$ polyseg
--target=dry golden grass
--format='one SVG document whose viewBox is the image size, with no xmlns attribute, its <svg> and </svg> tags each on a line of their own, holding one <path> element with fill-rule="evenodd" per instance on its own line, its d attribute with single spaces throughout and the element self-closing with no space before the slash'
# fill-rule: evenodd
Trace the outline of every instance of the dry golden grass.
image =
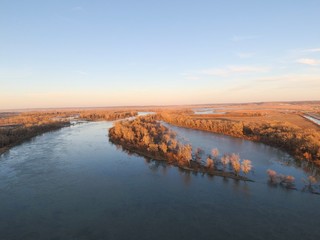
<svg viewBox="0 0 320 240">
<path fill-rule="evenodd" d="M 320 128 L 318 125 L 303 117 L 305 113 L 319 114 L 320 118 L 320 101 L 308 101 L 304 102 L 269 102 L 255 103 L 233 104 L 212 104 L 200 105 L 178 106 L 171 106 L 152 109 L 157 112 L 164 112 L 182 115 L 187 115 L 193 119 L 220 120 L 242 121 L 252 123 L 277 122 L 282 123 L 287 122 L 295 125 L 303 129 L 311 129 L 320 132 Z M 194 109 L 213 109 L 215 113 L 213 114 L 194 114 Z"/>
<path fill-rule="evenodd" d="M 288 122 L 297 126 L 304 129 L 312 129 L 318 131 L 320 131 L 320 127 L 316 124 L 303 117 L 301 113 L 287 113 L 272 111 L 263 111 L 264 114 L 260 116 L 249 116 L 245 114 L 240 114 L 239 112 L 235 113 L 230 112 L 230 113 L 218 115 L 219 114 L 193 115 L 192 116 L 193 118 L 198 119 L 212 119 L 223 120 L 242 121 L 256 123 L 260 123 L 273 121 L 278 122 Z M 248 111 L 244 112 L 242 113 L 248 113 Z"/>
<path fill-rule="evenodd" d="M 223 120 L 242 121 L 255 123 L 272 122 L 270 121 L 281 122 L 288 122 L 297 126 L 303 129 L 312 129 L 320 132 L 320 126 L 303 117 L 304 113 L 310 113 L 317 114 L 320 110 L 320 102 L 299 102 L 297 103 L 264 103 L 242 104 L 216 105 L 207 105 L 200 108 L 216 108 L 216 114 L 190 114 L 191 117 L 197 119 L 212 119 Z M 220 111 L 223 114 L 219 114 Z"/>
</svg>

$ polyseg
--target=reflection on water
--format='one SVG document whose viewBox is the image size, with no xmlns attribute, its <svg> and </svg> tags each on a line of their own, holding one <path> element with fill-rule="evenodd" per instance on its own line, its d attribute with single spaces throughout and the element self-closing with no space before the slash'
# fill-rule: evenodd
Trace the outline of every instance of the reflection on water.
<svg viewBox="0 0 320 240">
<path fill-rule="evenodd" d="M 301 188 L 302 184 L 301 178 L 306 178 L 310 175 L 316 176 L 319 178 L 320 173 L 318 168 L 311 163 L 304 161 L 298 161 L 291 157 L 286 153 L 280 150 L 261 143 L 253 142 L 218 134 L 215 134 L 207 132 L 177 127 L 166 123 L 162 123 L 177 132 L 179 140 L 184 142 L 191 143 L 194 149 L 201 147 L 205 152 L 204 156 L 210 153 L 213 148 L 218 148 L 220 153 L 221 158 L 223 154 L 238 153 L 242 159 L 251 159 L 254 169 L 249 175 L 249 177 L 257 181 L 263 181 L 267 178 L 266 173 L 266 169 L 272 169 L 279 173 L 287 175 L 292 175 L 297 179 L 297 183 Z"/>
<path fill-rule="evenodd" d="M 213 147 L 218 147 L 221 153 L 228 152 L 236 152 L 254 162 L 255 170 L 253 177 L 258 181 L 251 184 L 222 178 L 187 172 L 160 162 L 145 159 L 136 155 L 129 155 L 108 142 L 107 129 L 113 125 L 109 121 L 99 123 L 86 123 L 65 128 L 55 132 L 45 134 L 12 149 L 0 157 L 0 239 L 149 239 L 319 239 L 320 233 L 315 225 L 320 216 L 320 201 L 319 196 L 298 191 L 286 191 L 279 187 L 268 186 L 265 168 L 271 168 L 292 173 L 298 178 L 306 174 L 296 166 L 281 165 L 279 159 L 288 159 L 287 155 L 282 152 L 263 145 L 197 131 L 178 129 L 178 134 L 208 151 Z"/>
<path fill-rule="evenodd" d="M 222 108 L 196 108 L 198 109 L 193 109 L 194 114 L 198 115 L 211 114 L 226 114 L 226 112 L 221 111 Z M 220 111 L 217 111 L 217 110 L 221 110 Z"/>
<path fill-rule="evenodd" d="M 311 116 L 305 115 L 304 116 L 305 118 L 309 120 L 318 125 L 320 125 L 320 120 Z"/>
</svg>

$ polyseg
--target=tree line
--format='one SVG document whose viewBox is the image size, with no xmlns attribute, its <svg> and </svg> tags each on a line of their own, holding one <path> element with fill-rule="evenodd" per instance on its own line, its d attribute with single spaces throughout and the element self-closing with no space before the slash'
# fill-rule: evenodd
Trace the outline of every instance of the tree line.
<svg viewBox="0 0 320 240">
<path fill-rule="evenodd" d="M 213 149 L 211 154 L 208 154 L 206 158 L 203 149 L 197 148 L 194 152 L 191 144 L 184 144 L 177 140 L 176 133 L 163 125 L 159 121 L 154 120 L 152 116 L 147 116 L 145 117 L 140 117 L 133 120 L 128 120 L 116 122 L 113 127 L 109 129 L 109 138 L 111 142 L 121 146 L 123 149 L 128 150 L 153 159 L 166 161 L 183 169 L 228 177 L 245 180 L 249 180 L 245 177 L 240 175 L 241 170 L 245 174 L 249 173 L 252 170 L 251 161 L 247 159 L 241 160 L 239 155 L 235 154 L 226 154 L 220 160 L 218 149 Z"/>
<path fill-rule="evenodd" d="M 185 145 L 176 140 L 176 133 L 156 121 L 146 117 L 140 117 L 130 121 L 129 120 L 125 121 L 116 122 L 113 127 L 109 129 L 109 137 L 112 142 L 121 144 L 127 148 L 134 150 L 142 151 L 149 155 L 153 156 L 160 160 L 166 159 L 173 162 L 178 162 L 182 165 L 187 164 L 190 159 L 191 159 L 192 149 L 190 145 Z"/>
<path fill-rule="evenodd" d="M 115 120 L 134 116 L 138 115 L 136 111 L 119 110 L 81 110 L 59 111 L 50 111 L 23 112 L 19 113 L 2 114 L 0 120 L 0 153 L 5 152 L 8 148 L 45 132 L 55 130 L 70 125 L 69 117 L 80 118 L 90 121 L 105 120 Z"/>
<path fill-rule="evenodd" d="M 0 153 L 4 152 L 7 148 L 15 145 L 36 136 L 46 132 L 56 130 L 69 125 L 69 123 L 67 122 L 50 122 L 52 123 L 48 123 L 37 125 L 27 126 L 29 127 L 23 126 L 11 128 L 0 128 Z"/>
<path fill-rule="evenodd" d="M 0 125 L 18 124 L 29 125 L 38 125 L 46 123 L 53 122 L 58 120 L 60 121 L 67 120 L 71 117 L 78 118 L 90 121 L 94 121 L 103 120 L 109 121 L 131 117 L 136 116 L 138 111 L 118 110 L 71 110 L 69 111 L 45 111 L 29 112 L 15 113 L 4 115 L 0 118 Z"/>
<path fill-rule="evenodd" d="M 104 110 L 106 111 L 92 110 L 87 110 L 89 111 L 84 111 L 80 112 L 80 118 L 85 120 L 92 121 L 99 121 L 104 120 L 109 121 L 126 118 L 135 116 L 138 114 L 137 111 L 112 111 Z"/>
<path fill-rule="evenodd" d="M 270 122 L 256 123 L 240 121 L 205 119 L 195 119 L 185 115 L 163 113 L 159 113 L 153 118 L 160 120 L 182 127 L 197 129 L 218 133 L 260 142 L 285 150 L 299 160 L 306 160 L 313 163 L 318 166 L 320 166 L 320 133 L 317 132 L 311 129 L 302 129 L 292 124 L 285 122 Z"/>
</svg>

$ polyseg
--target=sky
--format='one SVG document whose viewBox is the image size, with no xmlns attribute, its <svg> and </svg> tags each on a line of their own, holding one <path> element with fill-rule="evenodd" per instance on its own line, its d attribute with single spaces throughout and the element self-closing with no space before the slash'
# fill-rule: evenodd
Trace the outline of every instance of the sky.
<svg viewBox="0 0 320 240">
<path fill-rule="evenodd" d="M 255 0 L 136 0 L 72 1 L 59 0 L 51 1 L 35 0 L 22 1 L 0 0 L 0 109 L 63 107 L 92 107 L 132 105 L 165 105 L 188 104 L 227 103 L 274 101 L 320 100 L 320 1 L 284 0 L 259 1 Z"/>
</svg>

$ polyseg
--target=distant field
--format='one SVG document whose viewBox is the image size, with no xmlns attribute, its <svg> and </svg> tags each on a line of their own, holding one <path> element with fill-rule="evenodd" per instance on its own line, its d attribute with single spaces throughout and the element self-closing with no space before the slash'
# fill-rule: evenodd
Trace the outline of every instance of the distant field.
<svg viewBox="0 0 320 240">
<path fill-rule="evenodd" d="M 319 116 L 320 102 L 312 102 L 308 103 L 304 102 L 301 103 L 267 103 L 255 104 L 223 105 L 218 106 L 212 105 L 205 106 L 205 108 L 214 109 L 215 113 L 213 114 L 191 114 L 192 117 L 196 119 L 216 119 L 238 121 L 254 122 L 261 123 L 266 121 L 287 122 L 291 123 L 304 129 L 312 129 L 320 132 L 320 127 L 316 124 L 309 120 L 303 117 L 307 113 L 311 113 L 312 116 Z M 219 112 L 224 113 L 219 115 Z"/>
<path fill-rule="evenodd" d="M 231 120 L 235 121 L 258 122 L 272 121 L 283 122 L 288 122 L 305 129 L 310 128 L 308 129 L 313 129 L 317 131 L 320 131 L 320 127 L 314 123 L 305 118 L 299 113 L 285 113 L 273 111 L 264 111 L 261 116 L 253 116 L 255 115 L 250 116 L 246 115 L 249 111 L 245 111 L 241 112 L 237 112 L 235 113 L 231 112 L 224 114 L 215 114 L 197 115 L 193 115 L 192 114 L 193 118 L 200 119 L 212 119 Z"/>
<path fill-rule="evenodd" d="M 0 112 L 0 120 L 2 118 L 6 118 L 18 115 L 18 113 L 14 112 Z"/>
<path fill-rule="evenodd" d="M 86 108 L 44 109 L 36 109 L 12 110 L 4 112 L 0 112 L 0 125 L 4 125 L 7 124 L 4 119 L 16 116 L 24 112 L 25 115 L 33 114 L 33 116 L 38 114 L 42 115 L 59 113 L 67 116 L 71 114 L 83 112 L 84 113 L 88 113 L 126 111 L 142 111 L 161 112 L 166 111 L 191 116 L 196 119 L 220 119 L 237 121 L 258 122 L 271 121 L 284 122 L 288 122 L 305 129 L 309 128 L 320 132 L 320 127 L 311 121 L 302 116 L 306 113 L 313 114 L 313 116 L 320 116 L 320 101 L 307 101 L 303 102 L 265 102 L 257 103 L 227 104 L 212 104 L 190 105 L 155 106 L 134 106 L 112 107 L 98 107 Z M 215 114 L 192 114 L 195 109 L 211 109 Z M 13 124 L 19 124 L 21 121 L 18 121 Z"/>
</svg>

